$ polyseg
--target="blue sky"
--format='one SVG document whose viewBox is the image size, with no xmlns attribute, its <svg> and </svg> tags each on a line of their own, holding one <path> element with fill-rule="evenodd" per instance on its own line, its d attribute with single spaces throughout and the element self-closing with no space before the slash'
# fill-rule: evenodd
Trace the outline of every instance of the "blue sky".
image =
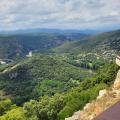
<svg viewBox="0 0 120 120">
<path fill-rule="evenodd" d="M 99 29 L 104 28 L 102 29 L 113 28 L 119 28 L 120 26 L 120 0 L 0 0 L 0 30 L 11 30 L 18 29 L 39 28 L 52 28 L 73 29 Z"/>
</svg>

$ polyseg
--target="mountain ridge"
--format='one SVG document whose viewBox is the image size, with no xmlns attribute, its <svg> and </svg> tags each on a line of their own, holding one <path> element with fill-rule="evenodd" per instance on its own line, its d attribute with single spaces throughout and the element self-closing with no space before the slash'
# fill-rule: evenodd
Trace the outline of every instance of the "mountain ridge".
<svg viewBox="0 0 120 120">
<path fill-rule="evenodd" d="M 99 30 L 92 30 L 86 29 L 86 30 L 72 29 L 59 29 L 55 28 L 57 29 L 47 28 L 31 28 L 29 29 L 25 29 L 13 30 L 9 31 L 11 30 L 6 31 L 8 30 L 4 31 L 0 31 L 0 35 L 12 35 L 19 34 L 17 35 L 22 34 L 26 34 L 30 33 L 28 34 L 35 33 L 59 33 L 63 34 L 68 33 L 75 33 L 90 34 L 94 34 L 103 32 L 105 31 Z"/>
<path fill-rule="evenodd" d="M 58 48 L 53 49 L 54 52 L 59 53 L 66 53 L 77 54 L 81 52 L 87 52 L 91 51 L 94 52 L 98 52 L 99 54 L 99 51 L 101 55 L 102 54 L 104 50 L 109 50 L 107 51 L 113 50 L 118 51 L 120 47 L 119 45 L 120 43 L 119 44 L 120 40 L 120 30 L 118 30 L 116 31 L 103 33 L 84 38 L 82 40 L 73 42 L 69 42 L 57 47 Z"/>
<path fill-rule="evenodd" d="M 15 57 L 22 57 L 20 56 L 24 57 L 27 53 L 28 54 L 29 51 L 38 52 L 44 52 L 49 51 L 49 49 L 60 45 L 67 41 L 77 40 L 87 36 L 85 34 L 77 33 L 64 34 L 50 33 L 34 33 L 36 34 L 32 34 L 16 35 L 1 35 L 0 38 L 0 58 L 11 58 L 13 59 Z"/>
</svg>

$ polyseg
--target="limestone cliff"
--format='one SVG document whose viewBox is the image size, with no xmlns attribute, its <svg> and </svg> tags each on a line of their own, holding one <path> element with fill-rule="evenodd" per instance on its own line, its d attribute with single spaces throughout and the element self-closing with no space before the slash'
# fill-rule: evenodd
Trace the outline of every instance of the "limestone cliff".
<svg viewBox="0 0 120 120">
<path fill-rule="evenodd" d="M 118 89 L 120 89 L 120 69 L 117 75 L 116 79 L 114 83 L 113 88 L 117 90 Z"/>
<path fill-rule="evenodd" d="M 101 90 L 99 93 L 99 95 L 96 100 L 95 100 L 90 103 L 86 104 L 86 105 L 83 109 L 83 110 L 76 112 L 75 112 L 73 116 L 69 118 L 64 119 L 67 120 L 92 120 L 102 112 L 106 110 L 108 108 L 113 105 L 117 102 L 120 101 L 120 70 L 119 70 L 117 75 L 116 78 L 116 79 L 111 89 L 107 90 Z"/>
</svg>

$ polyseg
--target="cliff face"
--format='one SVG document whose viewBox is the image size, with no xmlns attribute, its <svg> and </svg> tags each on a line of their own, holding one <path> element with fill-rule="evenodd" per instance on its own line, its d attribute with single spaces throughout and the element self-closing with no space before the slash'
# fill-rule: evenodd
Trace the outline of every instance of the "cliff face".
<svg viewBox="0 0 120 120">
<path fill-rule="evenodd" d="M 119 67 L 120 65 L 120 56 L 117 56 L 116 61 L 116 63 Z"/>
<path fill-rule="evenodd" d="M 116 79 L 111 89 L 107 90 L 101 90 L 99 93 L 99 95 L 96 100 L 95 100 L 90 103 L 86 104 L 87 105 L 83 108 L 84 109 L 75 113 L 74 114 L 72 117 L 64 119 L 67 120 L 92 120 L 97 116 L 108 108 L 110 107 L 120 100 L 120 70 L 119 70 L 117 75 L 116 78 Z"/>
<path fill-rule="evenodd" d="M 117 90 L 118 89 L 120 89 L 120 69 L 117 75 L 116 79 L 114 83 L 113 88 Z"/>
</svg>

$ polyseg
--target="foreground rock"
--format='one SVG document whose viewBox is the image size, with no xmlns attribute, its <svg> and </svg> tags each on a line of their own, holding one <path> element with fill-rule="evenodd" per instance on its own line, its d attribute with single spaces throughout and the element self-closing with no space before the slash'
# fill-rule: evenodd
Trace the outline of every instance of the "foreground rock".
<svg viewBox="0 0 120 120">
<path fill-rule="evenodd" d="M 113 88 L 117 90 L 118 89 L 120 89 L 120 69 L 117 75 L 116 80 L 115 80 Z"/>
</svg>

